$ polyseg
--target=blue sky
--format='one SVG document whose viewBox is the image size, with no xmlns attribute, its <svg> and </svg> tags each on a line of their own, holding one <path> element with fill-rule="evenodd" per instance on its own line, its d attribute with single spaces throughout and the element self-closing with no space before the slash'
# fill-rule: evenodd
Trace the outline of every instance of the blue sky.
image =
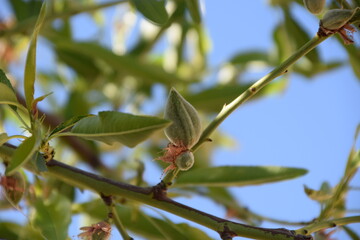
<svg viewBox="0 0 360 240">
<path fill-rule="evenodd" d="M 213 156 L 214 165 L 269 165 L 307 168 L 310 172 L 303 177 L 285 182 L 252 187 L 230 188 L 239 201 L 251 209 L 266 216 L 292 221 L 307 221 L 316 217 L 320 209 L 315 202 L 307 198 L 303 191 L 303 185 L 318 189 L 323 181 L 328 181 L 332 187 L 339 181 L 345 168 L 345 163 L 352 144 L 355 130 L 360 121 L 360 82 L 354 75 L 349 66 L 344 66 L 336 70 L 309 79 L 292 74 L 285 93 L 250 102 L 242 106 L 225 120 L 220 129 L 238 142 L 235 148 L 219 148 Z M 212 66 L 216 66 L 241 51 L 252 49 L 273 50 L 273 46 L 271 34 L 275 24 L 282 20 L 281 12 L 271 7 L 264 1 L 204 1 L 205 8 L 204 21 L 212 42 L 212 49 L 209 56 L 209 61 Z M 322 58 L 327 61 L 347 58 L 339 42 L 329 38 L 319 47 Z M 73 19 L 77 39 L 83 39 L 94 36 L 88 16 L 80 15 Z M 209 213 L 223 217 L 225 213 L 223 209 L 212 203 L 201 198 L 196 198 L 190 202 L 188 198 L 178 200 L 204 211 L 211 209 Z M 318 19 L 300 7 L 296 7 L 295 15 L 312 35 L 316 33 L 318 26 Z M 349 209 L 360 209 L 360 191 L 350 191 L 347 204 Z M 39 46 L 40 53 L 38 57 L 39 68 L 46 68 L 51 62 L 51 54 Z M 105 13 L 106 21 L 110 22 L 114 15 L 114 9 L 107 9 Z M 107 28 L 103 39 L 106 44 L 110 44 L 111 29 Z M 159 173 L 150 166 L 145 175 L 149 177 Z M 79 225 L 73 224 L 70 236 L 76 236 Z M 351 183 L 355 186 L 360 187 L 360 178 L 358 174 Z M 343 234 L 335 232 L 334 237 L 341 239 L 349 239 Z M 354 33 L 355 41 L 360 45 L 360 33 Z M 266 222 L 263 227 L 282 227 Z M 216 233 L 208 231 L 209 235 L 218 238 Z M 350 227 L 360 229 L 360 223 Z M 171 217 L 176 221 L 184 221 L 177 217 Z M 112 239 L 117 239 L 117 233 L 113 233 Z"/>
</svg>

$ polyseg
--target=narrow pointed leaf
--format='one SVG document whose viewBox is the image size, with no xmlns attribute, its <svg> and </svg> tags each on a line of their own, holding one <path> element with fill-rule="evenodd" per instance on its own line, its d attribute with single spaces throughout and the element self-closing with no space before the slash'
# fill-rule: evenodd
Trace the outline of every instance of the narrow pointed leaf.
<svg viewBox="0 0 360 240">
<path fill-rule="evenodd" d="M 24 140 L 20 145 L 15 151 L 12 157 L 11 161 L 6 169 L 6 175 L 10 175 L 30 160 L 38 149 L 40 145 L 40 141 L 38 141 L 34 135 Z"/>
<path fill-rule="evenodd" d="M 18 110 L 19 109 L 27 113 L 27 109 L 21 104 L 19 103 L 15 94 L 11 88 L 10 88 L 5 84 L 1 82 L 0 83 L 0 88 L 1 92 L 0 97 L 0 105 L 3 104 L 9 105 L 14 111 Z"/>
<path fill-rule="evenodd" d="M 168 219 L 163 219 L 156 217 L 150 216 L 141 210 L 142 209 L 135 208 L 130 205 L 118 205 L 116 208 L 119 215 L 126 229 L 139 235 L 149 240 L 154 239 L 172 239 L 181 240 L 194 239 L 209 240 L 211 239 L 205 233 L 198 229 L 190 226 L 184 223 L 174 223 Z M 102 201 L 98 200 L 89 202 L 83 203 L 79 206 L 79 210 L 90 216 L 99 220 L 103 218 L 105 212 L 107 211 L 105 206 Z"/>
<path fill-rule="evenodd" d="M 34 99 L 34 87 L 36 72 L 36 51 L 37 37 L 41 28 L 42 25 L 45 19 L 46 6 L 46 2 L 44 2 L 41 8 L 39 16 L 35 25 L 35 27 L 31 38 L 29 47 L 26 59 L 25 69 L 24 76 L 24 88 L 26 104 L 28 109 L 30 110 L 32 103 Z"/>
<path fill-rule="evenodd" d="M 14 106 L 19 106 L 20 104 L 18 101 L 16 96 L 12 89 L 8 87 L 9 86 L 1 82 L 0 83 L 0 87 L 1 91 L 0 98 L 0 104 L 7 104 L 13 107 Z"/>
<path fill-rule="evenodd" d="M 307 173 L 307 170 L 298 168 L 291 168 L 271 166 L 224 166 L 220 167 L 216 167 L 197 169 L 185 172 L 179 176 L 175 184 L 177 187 L 192 186 L 212 186 L 216 187 L 233 186 L 242 186 L 255 185 L 286 180 L 302 176 Z"/>
<path fill-rule="evenodd" d="M 13 85 L 12 87 L 10 80 L 7 77 L 5 73 L 1 68 L 0 71 L 0 83 L 3 83 L 4 84 L 12 90 L 15 95 L 15 90 L 13 89 Z"/>
<path fill-rule="evenodd" d="M 101 141 L 110 144 L 115 142 L 119 142 L 129 147 L 133 147 L 145 140 L 154 132 L 167 127 L 170 123 L 170 121 L 160 118 L 149 116 L 141 116 L 117 112 L 105 111 L 107 112 L 100 112 L 98 116 L 94 116 L 82 119 L 77 123 L 74 126 L 71 131 L 71 135 L 82 137 L 86 139 Z"/>
<path fill-rule="evenodd" d="M 61 132 L 67 129 L 68 128 L 72 127 L 74 125 L 79 121 L 84 118 L 92 116 L 90 115 L 82 115 L 80 116 L 75 116 L 71 118 L 70 119 L 65 121 L 60 124 L 55 128 L 52 131 L 49 135 L 49 136 L 53 136 L 53 135 Z"/>
<path fill-rule="evenodd" d="M 360 238 L 359 234 L 347 226 L 342 226 L 342 227 L 347 234 L 350 238 L 352 240 L 360 240 Z"/>
<path fill-rule="evenodd" d="M 7 142 L 9 138 L 7 134 L 8 133 L 0 133 L 0 146 Z"/>
<path fill-rule="evenodd" d="M 162 26 L 163 25 L 168 21 L 168 15 L 165 6 L 166 1 L 164 0 L 145 0 L 147 1 L 139 0 L 131 0 L 131 1 L 135 6 L 138 11 L 142 13 L 144 17 L 145 17 L 154 24 Z"/>
</svg>

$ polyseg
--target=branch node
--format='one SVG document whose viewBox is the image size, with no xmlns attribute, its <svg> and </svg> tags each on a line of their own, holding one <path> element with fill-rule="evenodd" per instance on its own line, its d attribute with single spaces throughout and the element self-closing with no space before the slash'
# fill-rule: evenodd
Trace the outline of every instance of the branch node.
<svg viewBox="0 0 360 240">
<path fill-rule="evenodd" d="M 219 233 L 222 240 L 232 240 L 234 236 L 235 237 L 238 236 L 235 232 L 231 231 L 229 227 L 226 225 L 225 224 L 223 231 L 219 232 L 217 233 Z"/>
<path fill-rule="evenodd" d="M 152 187 L 153 198 L 159 200 L 163 200 L 167 199 L 167 186 L 165 182 L 163 181 L 162 181 L 156 185 Z"/>
<path fill-rule="evenodd" d="M 106 206 L 111 206 L 112 202 L 112 197 L 111 195 L 107 196 L 102 193 L 100 193 L 100 195 Z"/>
</svg>

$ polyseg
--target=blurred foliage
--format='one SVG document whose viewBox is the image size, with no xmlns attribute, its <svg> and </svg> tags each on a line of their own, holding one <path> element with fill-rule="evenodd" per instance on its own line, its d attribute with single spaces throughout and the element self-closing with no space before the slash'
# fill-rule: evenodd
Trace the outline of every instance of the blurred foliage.
<svg viewBox="0 0 360 240">
<path fill-rule="evenodd" d="M 161 117 L 166 94 L 171 87 L 177 88 L 182 94 L 201 114 L 204 124 L 224 106 L 248 88 L 254 80 L 246 77 L 254 68 L 269 69 L 278 65 L 312 37 L 294 14 L 294 10 L 303 1 L 275 0 L 269 1 L 269 6 L 282 12 L 282 19 L 272 31 L 274 52 L 269 50 L 239 51 L 218 66 L 209 66 L 208 59 L 211 43 L 202 15 L 202 2 L 195 0 L 100 1 L 90 0 L 52 0 L 47 3 L 47 12 L 40 31 L 38 47 L 51 53 L 51 59 L 41 61 L 47 63 L 46 69 L 37 67 L 35 95 L 43 95 L 53 92 L 38 107 L 39 115 L 44 115 L 42 122 L 44 132 L 51 132 L 50 136 L 59 134 L 80 121 L 85 122 L 99 117 L 85 118 L 101 109 L 142 114 L 150 107 L 152 115 Z M 30 220 L 22 225 L 0 220 L 0 237 L 10 240 L 35 239 L 69 239 L 68 232 L 71 216 L 79 213 L 93 223 L 107 218 L 107 208 L 97 197 L 79 205 L 74 188 L 53 178 L 34 178 L 26 183 L 31 186 L 25 191 L 20 210 L 29 212 Z M 174 196 L 201 196 L 210 199 L 226 209 L 228 216 L 255 225 L 270 219 L 254 213 L 238 201 L 226 187 L 260 184 L 289 179 L 305 174 L 307 170 L 284 168 L 280 172 L 263 166 L 252 169 L 245 167 L 232 168 L 231 180 L 226 172 L 212 167 L 212 154 L 217 147 L 231 145 L 231 139 L 218 131 L 212 137 L 213 144 L 205 144 L 195 155 L 197 160 L 193 171 L 183 175 L 170 194 Z M 0 103 L 10 104 L 12 108 L 0 108 L 1 128 L 10 122 L 19 121 L 9 117 L 9 112 L 23 107 L 17 102 L 16 97 L 22 104 L 31 102 L 33 95 L 31 86 L 22 91 L 23 80 L 20 76 L 18 63 L 26 52 L 39 15 L 42 2 L 37 0 L 8 0 L 12 17 L 0 19 L 0 87 Z M 146 143 L 131 151 L 119 145 L 111 146 L 94 143 L 71 137 L 62 137 L 55 140 L 55 157 L 73 165 L 84 165 L 106 177 L 142 186 L 149 185 L 143 177 L 145 161 L 158 158 L 167 143 L 162 134 L 156 133 Z M 161 214 L 150 214 L 148 209 L 123 199 L 117 199 L 117 210 L 127 229 L 147 239 L 210 239 L 204 232 L 184 223 L 176 224 Z M 317 49 L 313 50 L 292 67 L 287 74 L 265 88 L 252 100 L 262 98 L 285 91 L 292 74 L 298 74 L 310 79 L 319 74 L 347 65 L 351 66 L 356 76 L 360 81 L 360 44 L 342 45 L 349 58 L 330 62 L 323 58 Z M 359 166 L 359 152 L 353 149 L 348 161 L 347 171 L 339 185 L 332 188 L 325 183 L 318 191 L 305 186 L 305 193 L 327 210 L 323 218 L 342 217 L 346 210 L 345 199 L 349 182 Z M 40 136 L 34 135 L 21 143 L 7 171 L 16 172 L 23 163 L 29 161 L 36 165 L 39 172 L 47 170 L 37 162 L 30 159 L 42 143 Z M 88 22 L 84 29 L 93 31 L 93 38 L 84 40 L 77 36 L 73 20 L 78 15 L 88 17 Z M 327 8 L 353 8 L 360 5 L 360 1 L 356 0 L 350 2 L 333 0 L 327 4 Z M 117 127 L 120 132 L 129 130 L 128 125 L 110 125 L 106 122 L 97 124 L 94 131 Z M 137 129 L 137 141 L 129 142 L 125 139 L 122 143 L 132 147 L 149 136 L 149 130 L 143 132 Z M 104 20 L 105 9 L 114 9 L 115 13 L 111 23 Z M 13 206 L 5 199 L 1 199 L 0 209 L 7 209 Z M 112 42 L 105 38 L 105 29 L 111 29 L 113 37 Z M 346 227 L 345 231 L 354 239 L 359 239 L 355 232 Z M 167 165 L 159 161 L 154 161 L 160 172 Z M 0 144 L 5 143 L 10 137 L 1 132 Z M 218 179 L 205 179 L 214 176 L 215 172 L 219 174 Z M 26 64 L 35 70 L 35 63 Z M 245 171 L 241 179 L 235 176 Z M 191 173 L 201 173 L 192 178 Z M 159 129 L 167 124 L 154 117 L 163 124 Z M 2 179 L 1 185 L 7 186 Z M 147 126 L 148 122 L 139 122 Z M 161 45 L 161 52 L 156 48 Z M 95 126 L 90 124 L 87 129 Z"/>
</svg>

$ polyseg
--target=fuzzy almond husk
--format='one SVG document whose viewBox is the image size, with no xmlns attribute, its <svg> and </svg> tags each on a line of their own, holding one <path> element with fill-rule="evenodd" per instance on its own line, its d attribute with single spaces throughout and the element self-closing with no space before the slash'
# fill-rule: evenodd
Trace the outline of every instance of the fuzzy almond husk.
<svg viewBox="0 0 360 240">
<path fill-rule="evenodd" d="M 200 120 L 199 116 L 195 108 L 187 101 L 173 88 L 170 91 L 166 105 L 164 118 L 172 121 L 171 125 L 165 129 L 165 133 L 170 142 L 177 146 L 183 146 L 189 149 L 198 141 L 201 133 L 201 129 Z"/>
</svg>

